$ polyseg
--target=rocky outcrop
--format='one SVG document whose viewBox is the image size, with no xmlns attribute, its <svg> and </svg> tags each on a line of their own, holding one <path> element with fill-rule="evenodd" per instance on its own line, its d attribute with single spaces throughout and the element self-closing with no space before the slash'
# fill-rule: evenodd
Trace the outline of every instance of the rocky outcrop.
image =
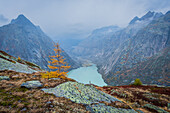
<svg viewBox="0 0 170 113">
<path fill-rule="evenodd" d="M 44 92 L 54 94 L 58 97 L 64 97 L 69 99 L 74 102 L 86 105 L 87 110 L 90 110 L 92 112 L 111 112 L 115 113 L 118 112 L 122 113 L 127 112 L 132 113 L 136 113 L 135 111 L 128 107 L 126 109 L 124 108 L 116 108 L 112 106 L 109 106 L 101 103 L 108 103 L 117 102 L 124 103 L 117 99 L 105 93 L 98 90 L 93 86 L 75 82 L 67 82 L 62 84 L 61 84 L 57 86 L 54 88 L 42 89 Z"/>
<path fill-rule="evenodd" d="M 15 57 L 22 57 L 20 58 L 34 63 L 40 66 L 44 69 L 47 69 L 48 71 L 48 67 L 49 55 L 54 55 L 55 53 L 53 49 L 54 49 L 54 41 L 50 38 L 41 30 L 39 26 L 36 26 L 29 20 L 23 15 L 20 15 L 16 18 L 18 19 L 13 19 L 10 24 L 0 27 L 0 49 Z M 62 55 L 66 58 L 67 63 L 73 68 L 77 68 L 78 66 L 78 64 L 70 58 L 64 51 Z"/>
<path fill-rule="evenodd" d="M 0 76 L 0 80 L 9 80 L 11 79 L 7 76 Z"/>
<path fill-rule="evenodd" d="M 40 81 L 36 80 L 32 81 L 28 81 L 21 84 L 21 87 L 32 88 L 39 88 L 43 86 L 41 82 L 40 84 Z"/>
<path fill-rule="evenodd" d="M 42 69 L 37 65 L 33 63 L 20 59 L 14 57 L 10 55 L 5 52 L 0 50 L 0 70 L 13 70 L 18 72 L 33 73 L 33 72 L 42 71 Z"/>
</svg>

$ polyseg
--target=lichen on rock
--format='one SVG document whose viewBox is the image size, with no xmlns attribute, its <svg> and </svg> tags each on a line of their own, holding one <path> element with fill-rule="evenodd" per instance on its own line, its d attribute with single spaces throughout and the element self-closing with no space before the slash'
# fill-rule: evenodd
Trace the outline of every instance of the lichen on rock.
<svg viewBox="0 0 170 113">
<path fill-rule="evenodd" d="M 100 105 L 102 101 L 103 102 L 110 103 L 116 101 L 122 102 L 116 98 L 96 89 L 94 86 L 90 85 L 86 85 L 81 83 L 75 82 L 68 82 L 61 84 L 57 86 L 54 88 L 46 88 L 42 89 L 44 92 L 49 93 L 55 94 L 58 97 L 63 97 L 67 98 L 76 103 L 85 104 L 83 105 L 87 106 L 87 110 L 90 110 L 92 112 L 96 112 L 96 111 L 93 110 L 96 109 L 98 113 L 99 112 L 110 111 L 108 112 L 112 111 L 116 113 L 118 111 L 124 113 L 126 111 L 131 111 L 131 113 L 135 112 L 134 110 L 130 109 L 115 108 L 115 107 L 105 105 Z"/>
<path fill-rule="evenodd" d="M 42 83 L 41 83 L 37 80 L 33 80 L 35 81 L 28 81 L 24 83 L 21 84 L 21 87 L 32 88 L 37 88 L 42 87 Z"/>
<path fill-rule="evenodd" d="M 0 76 L 0 80 L 9 80 L 11 79 L 7 76 Z"/>
</svg>

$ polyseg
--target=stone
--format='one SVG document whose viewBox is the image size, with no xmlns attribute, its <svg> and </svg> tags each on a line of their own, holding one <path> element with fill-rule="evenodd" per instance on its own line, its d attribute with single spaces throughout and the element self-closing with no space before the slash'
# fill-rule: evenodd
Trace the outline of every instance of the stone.
<svg viewBox="0 0 170 113">
<path fill-rule="evenodd" d="M 45 89 L 44 87 L 43 91 L 47 93 L 52 93 L 56 95 L 58 97 L 64 97 L 69 99 L 77 103 L 81 103 L 86 104 L 96 103 L 101 101 L 105 101 L 109 103 L 112 101 L 119 101 L 119 100 L 103 92 L 98 90 L 93 86 L 87 86 L 81 83 L 73 82 L 68 82 L 61 84 L 55 87 L 56 88 L 51 88 Z"/>
<path fill-rule="evenodd" d="M 24 108 L 20 111 L 26 111 L 27 109 L 28 108 Z"/>
<path fill-rule="evenodd" d="M 33 81 L 28 81 L 21 84 L 21 87 L 32 88 L 38 88 L 42 87 L 42 83 L 39 82 L 41 81 L 35 80 Z"/>
<path fill-rule="evenodd" d="M 139 113 L 144 113 L 144 112 L 140 110 L 135 110 Z"/>
<path fill-rule="evenodd" d="M 95 104 L 93 105 L 88 105 L 86 108 L 87 110 L 93 113 L 95 112 L 98 113 L 106 113 L 104 112 L 113 113 L 138 113 L 132 109 L 128 109 L 116 108 L 111 106 L 107 106 L 103 104 Z"/>
<path fill-rule="evenodd" d="M 170 110 L 170 103 L 168 103 L 167 106 L 168 110 Z"/>
<path fill-rule="evenodd" d="M 96 89 L 94 86 L 90 85 L 89 86 L 81 83 L 75 82 L 70 82 L 70 81 L 59 85 L 54 88 L 43 88 L 42 90 L 47 93 L 51 93 L 57 96 L 58 97 L 64 97 L 71 100 L 72 101 L 76 103 L 80 103 L 85 105 L 87 110 L 91 111 L 92 112 L 107 112 L 118 113 L 116 112 L 123 113 L 137 113 L 132 109 L 117 108 L 110 106 L 108 106 L 104 104 L 105 103 L 109 103 L 114 102 L 116 101 L 121 102 L 121 101 L 117 99 L 112 96 L 105 93 Z M 103 103 L 99 103 L 101 102 L 105 102 Z"/>
<path fill-rule="evenodd" d="M 7 76 L 0 76 L 0 80 L 9 80 L 11 79 Z"/>
<path fill-rule="evenodd" d="M 144 107 L 145 108 L 151 111 L 159 113 L 168 113 L 168 112 L 154 105 L 150 104 L 145 104 Z"/>
<path fill-rule="evenodd" d="M 51 78 L 48 80 L 60 80 L 60 78 Z"/>
<path fill-rule="evenodd" d="M 12 75 L 11 78 L 14 79 L 19 79 L 19 75 Z"/>
</svg>

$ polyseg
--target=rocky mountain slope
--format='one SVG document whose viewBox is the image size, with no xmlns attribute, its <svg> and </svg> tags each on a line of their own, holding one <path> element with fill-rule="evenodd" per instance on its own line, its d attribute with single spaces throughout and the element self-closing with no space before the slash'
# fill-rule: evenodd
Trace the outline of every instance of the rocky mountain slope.
<svg viewBox="0 0 170 113">
<path fill-rule="evenodd" d="M 107 42 L 109 41 L 111 36 L 117 31 L 121 29 L 117 26 L 107 26 L 109 27 L 105 27 L 98 29 L 94 30 L 91 35 L 79 43 L 78 46 L 75 46 L 72 52 L 72 54 L 74 54 L 76 56 L 88 59 L 92 60 L 91 59 L 95 60 L 97 59 L 101 59 L 100 56 L 102 56 L 104 51 L 105 51 L 105 50 L 110 44 Z"/>
<path fill-rule="evenodd" d="M 166 80 L 169 74 L 169 61 L 169 51 L 168 53 L 169 45 L 169 33 L 170 25 L 169 20 L 170 16 L 168 11 L 166 14 L 151 12 L 150 11 L 140 18 L 136 17 L 132 20 L 126 28 L 121 29 L 114 32 L 110 35 L 106 33 L 106 34 L 102 35 L 101 33 L 97 32 L 96 34 L 92 33 L 92 37 L 88 37 L 85 41 L 81 42 L 75 49 L 73 52 L 82 53 L 78 51 L 83 51 L 83 56 L 82 57 L 91 60 L 98 65 L 99 71 L 103 76 L 103 78 L 107 84 L 112 85 L 124 85 L 130 84 L 133 80 L 137 78 L 141 78 L 143 83 L 154 84 L 169 85 L 169 79 L 167 82 Z M 151 63 L 149 66 L 147 62 Z M 98 38 L 101 36 L 103 38 Z M 156 63 L 160 63 L 156 65 Z M 147 79 L 145 78 L 150 77 Z"/>
<path fill-rule="evenodd" d="M 0 49 L 15 57 L 19 57 L 18 56 L 25 60 L 32 62 L 40 66 L 44 69 L 48 69 L 47 64 L 48 66 L 49 57 L 47 56 L 55 54 L 54 53 L 53 49 L 54 47 L 54 42 L 41 30 L 39 26 L 36 26 L 29 20 L 23 15 L 20 15 L 16 18 L 18 19 L 13 19 L 10 24 L 0 27 Z M 68 53 L 63 52 L 63 56 L 65 57 L 68 64 L 71 65 L 72 68 L 77 68 L 78 66 L 78 64 L 70 58 L 67 54 Z"/>
<path fill-rule="evenodd" d="M 108 56 L 108 59 L 107 59 L 105 64 L 100 68 L 100 72 L 104 72 L 104 76 L 103 76 L 107 83 L 111 85 L 121 85 L 130 84 L 135 78 L 139 78 L 141 79 L 143 83 L 151 84 L 170 85 L 168 80 L 167 79 L 170 74 L 168 70 L 170 69 L 169 62 L 170 61 L 169 56 L 170 55 L 169 50 L 170 42 L 169 44 L 170 28 L 170 12 L 167 12 L 165 15 L 159 18 L 154 20 L 149 24 L 145 27 L 137 32 L 137 34 L 119 46 L 112 55 Z"/>
<path fill-rule="evenodd" d="M 120 28 L 117 26 L 113 26 L 105 27 L 98 29 L 94 30 L 90 36 L 88 37 L 77 46 L 75 48 L 73 51 L 74 54 L 81 57 L 89 59 L 98 64 L 103 64 L 103 60 L 107 58 L 107 56 L 108 56 L 114 53 L 115 50 L 123 43 L 135 35 L 141 29 L 148 25 L 152 20 L 160 17 L 164 14 L 160 13 L 157 13 L 153 12 L 149 12 L 144 15 L 144 16 L 140 18 L 136 17 L 132 20 L 126 28 Z M 134 19 L 137 18 L 139 19 Z"/>
<path fill-rule="evenodd" d="M 19 58 L 16 58 L 10 55 L 5 52 L 0 50 L 0 68 L 1 72 L 3 70 L 13 70 L 17 72 L 34 73 L 32 72 L 42 71 L 42 69 L 37 65 L 33 63 L 23 60 Z"/>
</svg>

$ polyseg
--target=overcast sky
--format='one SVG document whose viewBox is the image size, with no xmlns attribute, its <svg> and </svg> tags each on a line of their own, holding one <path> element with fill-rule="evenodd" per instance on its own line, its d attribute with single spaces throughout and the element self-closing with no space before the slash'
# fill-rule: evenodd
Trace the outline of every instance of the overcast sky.
<svg viewBox="0 0 170 113">
<path fill-rule="evenodd" d="M 113 25 L 117 25 L 123 27 L 127 26 L 129 22 L 132 18 L 136 16 L 140 17 L 150 10 L 151 11 L 162 12 L 164 13 L 170 10 L 170 0 L 0 0 L 0 25 L 5 24 L 11 20 L 11 19 L 16 18 L 19 14 L 23 14 L 29 19 L 36 25 L 38 25 L 42 28 L 45 33 L 51 37 L 59 37 L 72 35 L 76 37 L 78 36 L 82 37 L 89 34 L 93 29 L 99 28 L 105 26 Z"/>
</svg>

